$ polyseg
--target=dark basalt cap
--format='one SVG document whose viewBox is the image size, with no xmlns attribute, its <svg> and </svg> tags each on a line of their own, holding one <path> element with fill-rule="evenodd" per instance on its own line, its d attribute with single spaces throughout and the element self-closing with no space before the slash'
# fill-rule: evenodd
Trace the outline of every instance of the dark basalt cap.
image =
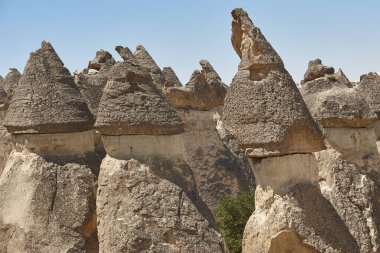
<svg viewBox="0 0 380 253">
<path fill-rule="evenodd" d="M 183 132 L 183 123 L 176 111 L 165 98 L 161 90 L 157 88 L 153 81 L 151 76 L 147 69 L 126 59 L 126 61 L 116 63 L 111 70 L 109 80 L 103 92 L 98 111 L 95 127 L 104 135 L 132 135 L 136 134 L 149 135 L 160 135 L 177 134 Z"/>
<path fill-rule="evenodd" d="M 313 119 L 294 81 L 284 67 L 281 58 L 265 38 L 260 29 L 255 26 L 243 9 L 236 9 L 231 12 L 233 17 L 232 26 L 232 45 L 241 59 L 238 72 L 234 78 L 225 98 L 222 121 L 225 127 L 237 140 L 240 146 L 246 150 L 246 155 L 252 157 L 262 157 L 275 156 L 294 153 L 307 153 L 319 151 L 325 148 L 321 131 L 318 125 Z"/>
<path fill-rule="evenodd" d="M 50 43 L 43 41 L 40 49 L 30 54 L 30 56 L 18 85 L 15 90 L 14 94 L 4 121 L 4 126 L 12 133 L 54 133 L 77 132 L 89 130 L 93 128 L 93 118 L 68 69 L 65 68 L 63 63 Z"/>
</svg>

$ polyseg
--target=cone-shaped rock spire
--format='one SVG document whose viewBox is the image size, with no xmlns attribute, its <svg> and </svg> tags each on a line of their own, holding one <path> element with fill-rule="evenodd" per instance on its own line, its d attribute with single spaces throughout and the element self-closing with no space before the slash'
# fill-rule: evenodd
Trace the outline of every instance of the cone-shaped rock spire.
<svg viewBox="0 0 380 253">
<path fill-rule="evenodd" d="M 70 73 L 61 60 L 49 42 L 42 41 L 41 48 L 31 54 L 18 85 L 15 90 L 11 103 L 4 121 L 4 125 L 11 133 L 51 133 L 78 132 L 88 130 L 93 127 L 93 118 Z"/>
<path fill-rule="evenodd" d="M 231 12 L 233 17 L 232 28 L 232 45 L 241 59 L 238 72 L 233 80 L 225 100 L 223 121 L 227 130 L 238 139 L 240 146 L 245 149 L 248 156 L 255 157 L 261 157 L 297 153 L 305 153 L 318 151 L 324 148 L 321 131 L 311 116 L 292 78 L 286 70 L 280 57 L 261 33 L 260 29 L 255 26 L 243 9 L 236 9 Z"/>
<path fill-rule="evenodd" d="M 172 68 L 170 67 L 164 67 L 162 70 L 162 72 L 164 76 L 165 80 L 164 87 L 182 87 L 182 84 Z"/>
<path fill-rule="evenodd" d="M 4 79 L 0 74 L 0 104 L 4 103 L 6 99 L 6 93 L 4 89 Z"/>
<path fill-rule="evenodd" d="M 150 73 L 155 84 L 156 84 L 161 90 L 164 84 L 164 77 L 160 68 L 156 63 L 149 53 L 147 51 L 142 45 L 138 45 L 134 54 L 135 57 L 138 61 L 141 66 L 147 69 Z"/>
<path fill-rule="evenodd" d="M 119 50 L 121 55 L 125 55 L 125 61 L 116 63 L 112 68 L 109 76 L 109 80 L 103 92 L 98 111 L 95 127 L 104 135 L 125 135 L 138 134 L 151 135 L 176 134 L 183 131 L 183 124 L 179 116 L 175 110 L 165 98 L 160 89 L 154 84 L 150 73 L 145 67 L 138 65 L 134 58 L 130 58 L 130 54 L 126 55 L 127 50 Z"/>
<path fill-rule="evenodd" d="M 4 81 L 4 89 L 7 95 L 7 98 L 9 102 L 11 100 L 15 89 L 21 77 L 21 73 L 15 68 L 10 68 L 9 71 L 9 73 L 5 76 Z"/>
</svg>

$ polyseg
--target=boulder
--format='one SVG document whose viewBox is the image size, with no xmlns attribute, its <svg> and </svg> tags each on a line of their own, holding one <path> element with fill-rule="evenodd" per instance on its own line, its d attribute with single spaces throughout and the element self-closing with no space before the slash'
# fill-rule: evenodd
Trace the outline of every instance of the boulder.
<svg viewBox="0 0 380 253">
<path fill-rule="evenodd" d="M 178 109 L 210 110 L 218 106 L 223 105 L 225 96 L 227 91 L 227 87 L 221 80 L 219 76 L 208 61 L 204 60 L 200 60 L 200 64 L 203 70 L 199 71 L 198 70 L 194 71 L 189 81 L 185 87 L 169 87 L 164 89 L 164 93 L 173 106 Z"/>
<path fill-rule="evenodd" d="M 162 70 L 163 75 L 165 80 L 164 87 L 182 87 L 182 84 L 172 68 L 170 67 L 164 67 Z"/>
<path fill-rule="evenodd" d="M 164 86 L 165 80 L 164 76 L 160 68 L 156 63 L 149 53 L 147 51 L 142 45 L 138 45 L 134 54 L 134 55 L 138 62 L 141 66 L 149 71 L 152 77 L 154 83 L 160 90 Z"/>
<path fill-rule="evenodd" d="M 0 179 L 0 252 L 92 252 L 97 252 L 96 220 L 95 205 L 95 178 L 88 167 L 75 164 L 69 164 L 62 166 L 51 163 L 32 153 L 21 153 L 13 151 L 8 160 Z"/>
<path fill-rule="evenodd" d="M 240 146 L 246 150 L 246 155 L 250 157 L 263 157 L 297 153 L 307 153 L 322 150 L 324 147 L 321 130 L 313 119 L 304 101 L 291 76 L 286 70 L 280 57 L 267 41 L 259 29 L 253 24 L 248 15 L 243 9 L 236 9 L 231 12 L 233 17 L 232 28 L 232 45 L 241 59 L 238 72 L 234 78 L 226 96 L 225 100 L 222 120 L 226 130 L 236 137 Z"/>
<path fill-rule="evenodd" d="M 304 78 L 303 82 L 306 82 L 311 81 L 320 77 L 322 77 L 327 74 L 334 74 L 335 71 L 333 67 L 325 66 L 323 65 L 321 60 L 319 59 L 315 59 L 317 60 L 313 60 L 309 61 L 308 66 L 308 68 L 305 74 L 304 73 Z"/>
<path fill-rule="evenodd" d="M 219 253 L 226 252 L 221 235 L 215 230 L 214 226 L 202 209 L 196 200 L 198 196 L 189 196 L 183 188 L 157 175 L 151 167 L 136 160 L 118 160 L 107 156 L 102 163 L 99 178 L 97 201 L 99 252 L 137 252 L 141 253 L 156 252 L 186 252 L 191 253 L 202 252 Z M 171 170 L 168 167 L 162 170 Z"/>
<path fill-rule="evenodd" d="M 304 82 L 300 88 L 301 93 L 313 117 L 324 127 L 364 127 L 372 124 L 376 122 L 377 116 L 371 109 L 365 99 L 356 88 L 353 88 L 350 82 L 341 70 L 336 73 L 328 74 L 310 81 Z"/>
<path fill-rule="evenodd" d="M 162 92 L 154 84 L 150 74 L 145 68 L 130 61 L 117 62 L 112 68 L 109 75 L 109 79 L 102 95 L 98 111 L 95 127 L 104 135 L 117 135 L 136 134 L 153 135 L 176 134 L 183 131 L 183 123 L 175 110 L 165 98 Z"/>
<path fill-rule="evenodd" d="M 93 118 L 70 73 L 65 67 L 63 63 L 53 48 L 50 43 L 43 41 L 40 49 L 31 54 L 19 83 L 15 90 L 13 97 L 4 121 L 4 126 L 12 133 L 53 133 L 76 132 L 85 131 L 93 128 Z"/>
</svg>

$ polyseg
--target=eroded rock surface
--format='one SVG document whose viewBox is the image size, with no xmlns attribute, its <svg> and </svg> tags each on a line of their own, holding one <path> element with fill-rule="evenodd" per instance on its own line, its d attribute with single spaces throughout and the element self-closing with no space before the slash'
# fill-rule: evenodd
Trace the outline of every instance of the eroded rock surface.
<svg viewBox="0 0 380 253">
<path fill-rule="evenodd" d="M 18 83 L 21 78 L 21 73 L 15 68 L 10 68 L 9 71 L 9 73 L 5 76 L 3 84 L 4 84 L 4 89 L 7 95 L 7 100 L 10 101 L 11 101 L 16 87 L 18 86 Z"/>
<path fill-rule="evenodd" d="M 162 72 L 164 76 L 165 80 L 164 87 L 182 87 L 182 84 L 172 68 L 170 67 L 164 67 L 162 70 Z"/>
<path fill-rule="evenodd" d="M 1 193 L 0 200 L 0 252 L 92 252 L 97 252 L 95 204 L 94 190 L 95 178 L 89 168 L 75 164 L 69 164 L 62 166 L 47 162 L 36 154 L 12 152 L 0 178 L 0 189 Z"/>
<path fill-rule="evenodd" d="M 322 134 L 316 123 L 311 116 L 292 78 L 286 70 L 280 57 L 261 33 L 260 29 L 255 26 L 243 9 L 235 9 L 232 13 L 233 18 L 232 27 L 232 43 L 235 50 L 241 59 L 238 72 L 234 78 L 230 88 L 227 93 L 224 106 L 223 117 L 224 126 L 232 135 L 236 137 L 241 147 L 247 150 L 246 155 L 253 157 L 262 157 L 295 153 L 301 153 L 317 151 L 323 149 Z"/>
<path fill-rule="evenodd" d="M 97 201 L 98 229 L 100 248 L 99 252 L 186 252 L 190 253 L 203 252 L 225 252 L 223 241 L 220 235 L 197 207 L 183 189 L 167 180 L 157 176 L 147 165 L 134 160 L 123 161 L 114 159 L 107 156 L 102 163 L 100 175 Z"/>
<path fill-rule="evenodd" d="M 210 110 L 216 107 L 224 104 L 224 99 L 227 91 L 227 87 L 221 80 L 219 76 L 208 61 L 204 60 L 200 60 L 200 64 L 203 70 L 199 71 L 198 70 L 194 71 L 189 81 L 185 87 L 169 87 L 163 90 L 166 96 L 170 102 L 175 108 L 182 109 Z"/>
</svg>

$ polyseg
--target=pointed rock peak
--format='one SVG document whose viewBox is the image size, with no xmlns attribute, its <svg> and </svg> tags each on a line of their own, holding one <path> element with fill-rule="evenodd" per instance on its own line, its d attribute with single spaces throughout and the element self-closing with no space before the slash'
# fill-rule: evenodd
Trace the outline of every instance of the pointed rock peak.
<svg viewBox="0 0 380 253">
<path fill-rule="evenodd" d="M 249 70 L 251 73 L 251 79 L 254 80 L 256 79 L 260 80 L 266 77 L 270 68 L 283 68 L 283 63 L 280 57 L 263 35 L 260 30 L 260 29 L 255 26 L 249 17 L 246 11 L 240 8 L 232 10 L 232 15 L 233 19 L 232 24 L 232 35 L 231 39 L 233 47 L 241 59 L 239 66 L 239 70 Z"/>
<path fill-rule="evenodd" d="M 360 78 L 360 82 L 365 81 L 374 81 L 378 82 L 380 81 L 380 77 L 379 73 L 375 72 L 370 72 L 367 74 L 361 75 Z"/>
<path fill-rule="evenodd" d="M 360 81 L 355 87 L 355 89 L 359 91 L 359 92 L 366 100 L 369 106 L 373 112 L 377 114 L 380 119 L 380 77 L 379 73 L 371 72 L 369 73 L 360 77 Z"/>
<path fill-rule="evenodd" d="M 92 129 L 93 125 L 93 121 L 92 116 L 74 81 L 69 71 L 64 67 L 62 62 L 50 44 L 46 42 L 42 42 L 41 48 L 31 54 L 18 85 L 15 87 L 14 94 L 4 121 L 4 126 L 12 133 L 53 133 L 76 132 L 84 131 Z"/>
<path fill-rule="evenodd" d="M 154 60 L 144 47 L 142 45 L 138 45 L 134 54 L 135 57 L 143 67 L 147 68 L 150 72 L 155 73 L 161 73 L 161 69 L 158 66 Z"/>
<path fill-rule="evenodd" d="M 186 85 L 186 87 L 190 87 L 199 88 L 204 87 L 206 84 L 206 79 L 202 72 L 198 70 L 194 70 L 191 76 L 189 81 Z"/>
<path fill-rule="evenodd" d="M 200 60 L 199 64 L 200 64 L 202 69 L 201 71 L 202 73 L 205 77 L 207 81 L 207 83 L 216 82 L 221 82 L 221 79 L 217 72 L 216 72 L 211 64 L 206 60 Z"/>
<path fill-rule="evenodd" d="M 152 77 L 148 70 L 140 65 L 136 65 L 128 61 L 123 61 L 115 64 L 110 71 L 109 80 L 103 91 L 98 110 L 95 127 L 103 134 L 108 135 L 132 135 L 136 134 L 149 135 L 169 135 L 179 133 L 183 131 L 183 123 L 176 111 L 165 98 L 161 90 L 153 82 Z"/>
<path fill-rule="evenodd" d="M 99 71 L 100 71 L 102 67 L 107 66 L 111 66 L 116 63 L 112 55 L 107 51 L 103 50 L 100 50 L 96 52 L 96 54 L 95 58 L 91 61 L 89 63 L 88 68 L 89 70 L 92 69 Z"/>
<path fill-rule="evenodd" d="M 334 74 L 335 71 L 333 67 L 323 65 L 321 60 L 320 59 L 317 59 L 309 61 L 308 66 L 308 68 L 304 75 L 304 79 L 301 83 L 307 82 L 324 76 Z"/>
<path fill-rule="evenodd" d="M 116 46 L 115 49 L 118 53 L 120 56 L 124 61 L 129 60 L 135 59 L 135 58 L 133 54 L 129 48 L 128 47 L 124 47 L 119 45 L 120 46 Z"/>
<path fill-rule="evenodd" d="M 243 9 L 236 9 L 231 12 L 233 17 L 232 28 L 232 45 L 241 58 L 238 72 L 234 78 L 225 98 L 223 113 L 223 123 L 227 131 L 237 139 L 241 148 L 245 149 L 247 157 L 260 157 L 277 156 L 296 153 L 309 153 L 319 151 L 325 148 L 321 130 L 313 119 L 294 81 L 284 67 L 280 57 L 261 33 L 259 28 L 255 27 Z"/>
<path fill-rule="evenodd" d="M 164 76 L 165 81 L 164 86 L 167 87 L 182 87 L 182 84 L 172 68 L 170 67 L 164 67 L 162 70 L 162 72 Z"/>
<path fill-rule="evenodd" d="M 17 86 L 20 79 L 22 75 L 21 74 L 16 68 L 9 68 L 9 72 L 5 77 L 3 83 L 4 89 L 7 95 L 8 100 L 11 100 L 15 87 Z"/>
</svg>

